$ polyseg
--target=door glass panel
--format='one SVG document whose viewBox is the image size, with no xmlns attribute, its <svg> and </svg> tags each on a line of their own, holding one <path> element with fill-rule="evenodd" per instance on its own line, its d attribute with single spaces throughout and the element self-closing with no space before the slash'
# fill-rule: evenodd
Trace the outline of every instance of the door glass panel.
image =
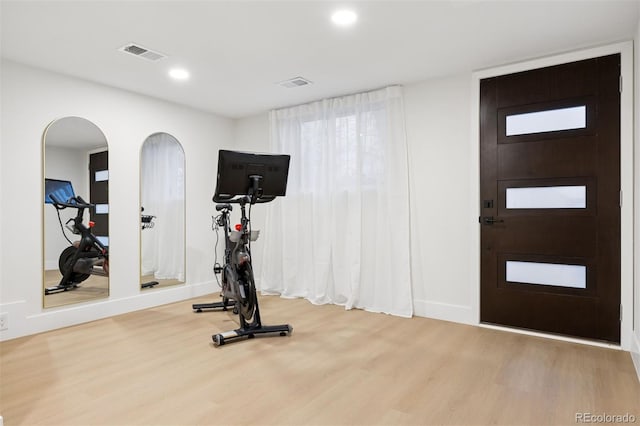
<svg viewBox="0 0 640 426">
<path fill-rule="evenodd" d="M 549 187 L 536 187 L 506 188 L 506 209 L 586 209 L 586 186 L 551 186 Z"/>
<path fill-rule="evenodd" d="M 107 204 L 96 204 L 95 209 L 95 213 L 98 214 L 108 214 L 109 212 L 109 205 Z"/>
<path fill-rule="evenodd" d="M 512 115 L 506 116 L 506 136 L 511 136 L 556 131 L 586 128 L 586 105 L 572 107 Z"/>
<path fill-rule="evenodd" d="M 515 261 L 506 261 L 506 281 L 511 282 L 531 284 L 547 285 L 576 288 L 586 288 L 586 266 L 582 265 L 554 264 L 546 263 Z"/>
<path fill-rule="evenodd" d="M 105 181 L 107 181 L 109 178 L 109 171 L 107 170 L 103 170 L 101 171 L 97 171 L 95 174 L 95 178 L 96 182 Z"/>
</svg>

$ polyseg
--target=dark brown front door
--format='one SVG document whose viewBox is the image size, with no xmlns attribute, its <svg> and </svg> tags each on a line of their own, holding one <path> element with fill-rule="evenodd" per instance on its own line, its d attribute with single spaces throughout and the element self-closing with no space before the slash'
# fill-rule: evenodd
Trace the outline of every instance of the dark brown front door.
<svg viewBox="0 0 640 426">
<path fill-rule="evenodd" d="M 481 322 L 614 342 L 620 342 L 620 54 L 485 79 L 480 82 L 481 238 Z"/>
<path fill-rule="evenodd" d="M 90 182 L 90 203 L 96 205 L 95 208 L 91 209 L 90 218 L 95 224 L 93 232 L 104 245 L 108 246 L 109 224 L 109 194 L 108 151 L 104 151 L 98 153 L 90 154 L 89 166 Z"/>
</svg>

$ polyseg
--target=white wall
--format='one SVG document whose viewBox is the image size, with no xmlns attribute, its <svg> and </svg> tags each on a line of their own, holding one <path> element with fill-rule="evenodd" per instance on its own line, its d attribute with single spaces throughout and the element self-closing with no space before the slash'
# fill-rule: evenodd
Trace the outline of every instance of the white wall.
<svg viewBox="0 0 640 426">
<path fill-rule="evenodd" d="M 472 234 L 477 229 L 471 181 L 477 182 L 477 177 L 471 175 L 469 141 L 470 129 L 471 81 L 470 75 L 466 74 L 431 80 L 405 87 L 405 111 L 409 161 L 411 229 L 411 254 L 414 309 L 416 315 L 468 323 L 476 323 L 472 307 L 471 288 L 476 282 L 470 281 Z"/>
<path fill-rule="evenodd" d="M 209 293 L 215 290 L 212 274 L 214 235 L 210 231 L 211 216 L 214 212 L 211 196 L 215 183 L 218 149 L 233 139 L 233 124 L 231 120 L 178 105 L 28 67 L 9 61 L 3 61 L 0 66 L 1 90 L 1 157 L 0 162 L 1 228 L 0 312 L 8 313 L 9 330 L 0 332 L 2 340 L 109 316 Z M 51 121 L 66 116 L 79 116 L 90 120 L 102 130 L 110 144 L 110 297 L 102 301 L 43 310 L 42 305 L 42 201 L 41 138 L 44 130 Z M 139 292 L 139 155 L 141 146 L 146 137 L 155 132 L 166 132 L 175 136 L 184 147 L 186 162 L 186 285 Z"/>
<path fill-rule="evenodd" d="M 634 228 L 635 232 L 634 239 L 634 310 L 633 314 L 634 320 L 634 328 L 633 339 L 631 347 L 632 355 L 638 376 L 640 379 L 640 21 L 639 19 L 635 40 L 635 61 L 634 76 L 635 84 L 634 113 L 635 127 L 634 142 L 634 157 L 635 161 L 634 170 L 634 198 L 635 202 L 634 211 Z"/>
<path fill-rule="evenodd" d="M 45 146 L 45 178 L 68 180 L 72 183 L 75 193 L 88 200 L 88 154 L 87 149 L 78 149 L 61 147 Z M 61 253 L 69 244 L 62 234 L 55 207 L 47 204 L 44 208 L 44 214 L 45 270 L 58 269 L 58 258 Z M 74 217 L 76 213 L 75 209 L 67 209 L 59 211 L 63 225 L 70 218 Z M 70 231 L 66 231 L 69 238 L 73 236 Z M 89 214 L 84 215 L 87 223 Z"/>
</svg>

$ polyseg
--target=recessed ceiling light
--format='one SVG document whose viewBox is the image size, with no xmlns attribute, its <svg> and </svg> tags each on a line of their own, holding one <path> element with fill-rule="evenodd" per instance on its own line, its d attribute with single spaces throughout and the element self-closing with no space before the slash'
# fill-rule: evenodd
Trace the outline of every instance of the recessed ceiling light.
<svg viewBox="0 0 640 426">
<path fill-rule="evenodd" d="M 358 17 L 355 12 L 351 10 L 343 9 L 344 10 L 339 10 L 334 13 L 331 17 L 332 22 L 339 26 L 348 26 L 352 25 L 356 22 Z"/>
<path fill-rule="evenodd" d="M 184 69 L 176 68 L 175 69 L 171 69 L 169 72 L 170 77 L 177 80 L 186 80 L 188 79 L 190 75 L 188 71 Z"/>
</svg>

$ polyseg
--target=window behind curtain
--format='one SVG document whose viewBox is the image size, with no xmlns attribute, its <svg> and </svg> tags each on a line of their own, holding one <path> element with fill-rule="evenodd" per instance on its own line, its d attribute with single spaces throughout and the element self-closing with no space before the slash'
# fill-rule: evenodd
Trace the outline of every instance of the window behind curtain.
<svg viewBox="0 0 640 426">
<path fill-rule="evenodd" d="M 318 120 L 300 121 L 300 139 L 302 158 L 305 167 L 311 169 L 303 171 L 303 180 L 299 188 L 294 183 L 290 193 L 307 192 L 321 187 L 320 180 L 329 178 L 318 168 L 322 165 L 318 161 L 324 157 L 323 151 L 327 149 L 326 145 L 333 141 L 329 153 L 332 163 L 333 178 L 337 184 L 337 190 L 354 190 L 360 186 L 364 189 L 374 189 L 386 172 L 384 160 L 386 148 L 380 136 L 386 133 L 385 110 L 376 104 L 377 109 L 356 113 L 347 113 Z"/>
</svg>

